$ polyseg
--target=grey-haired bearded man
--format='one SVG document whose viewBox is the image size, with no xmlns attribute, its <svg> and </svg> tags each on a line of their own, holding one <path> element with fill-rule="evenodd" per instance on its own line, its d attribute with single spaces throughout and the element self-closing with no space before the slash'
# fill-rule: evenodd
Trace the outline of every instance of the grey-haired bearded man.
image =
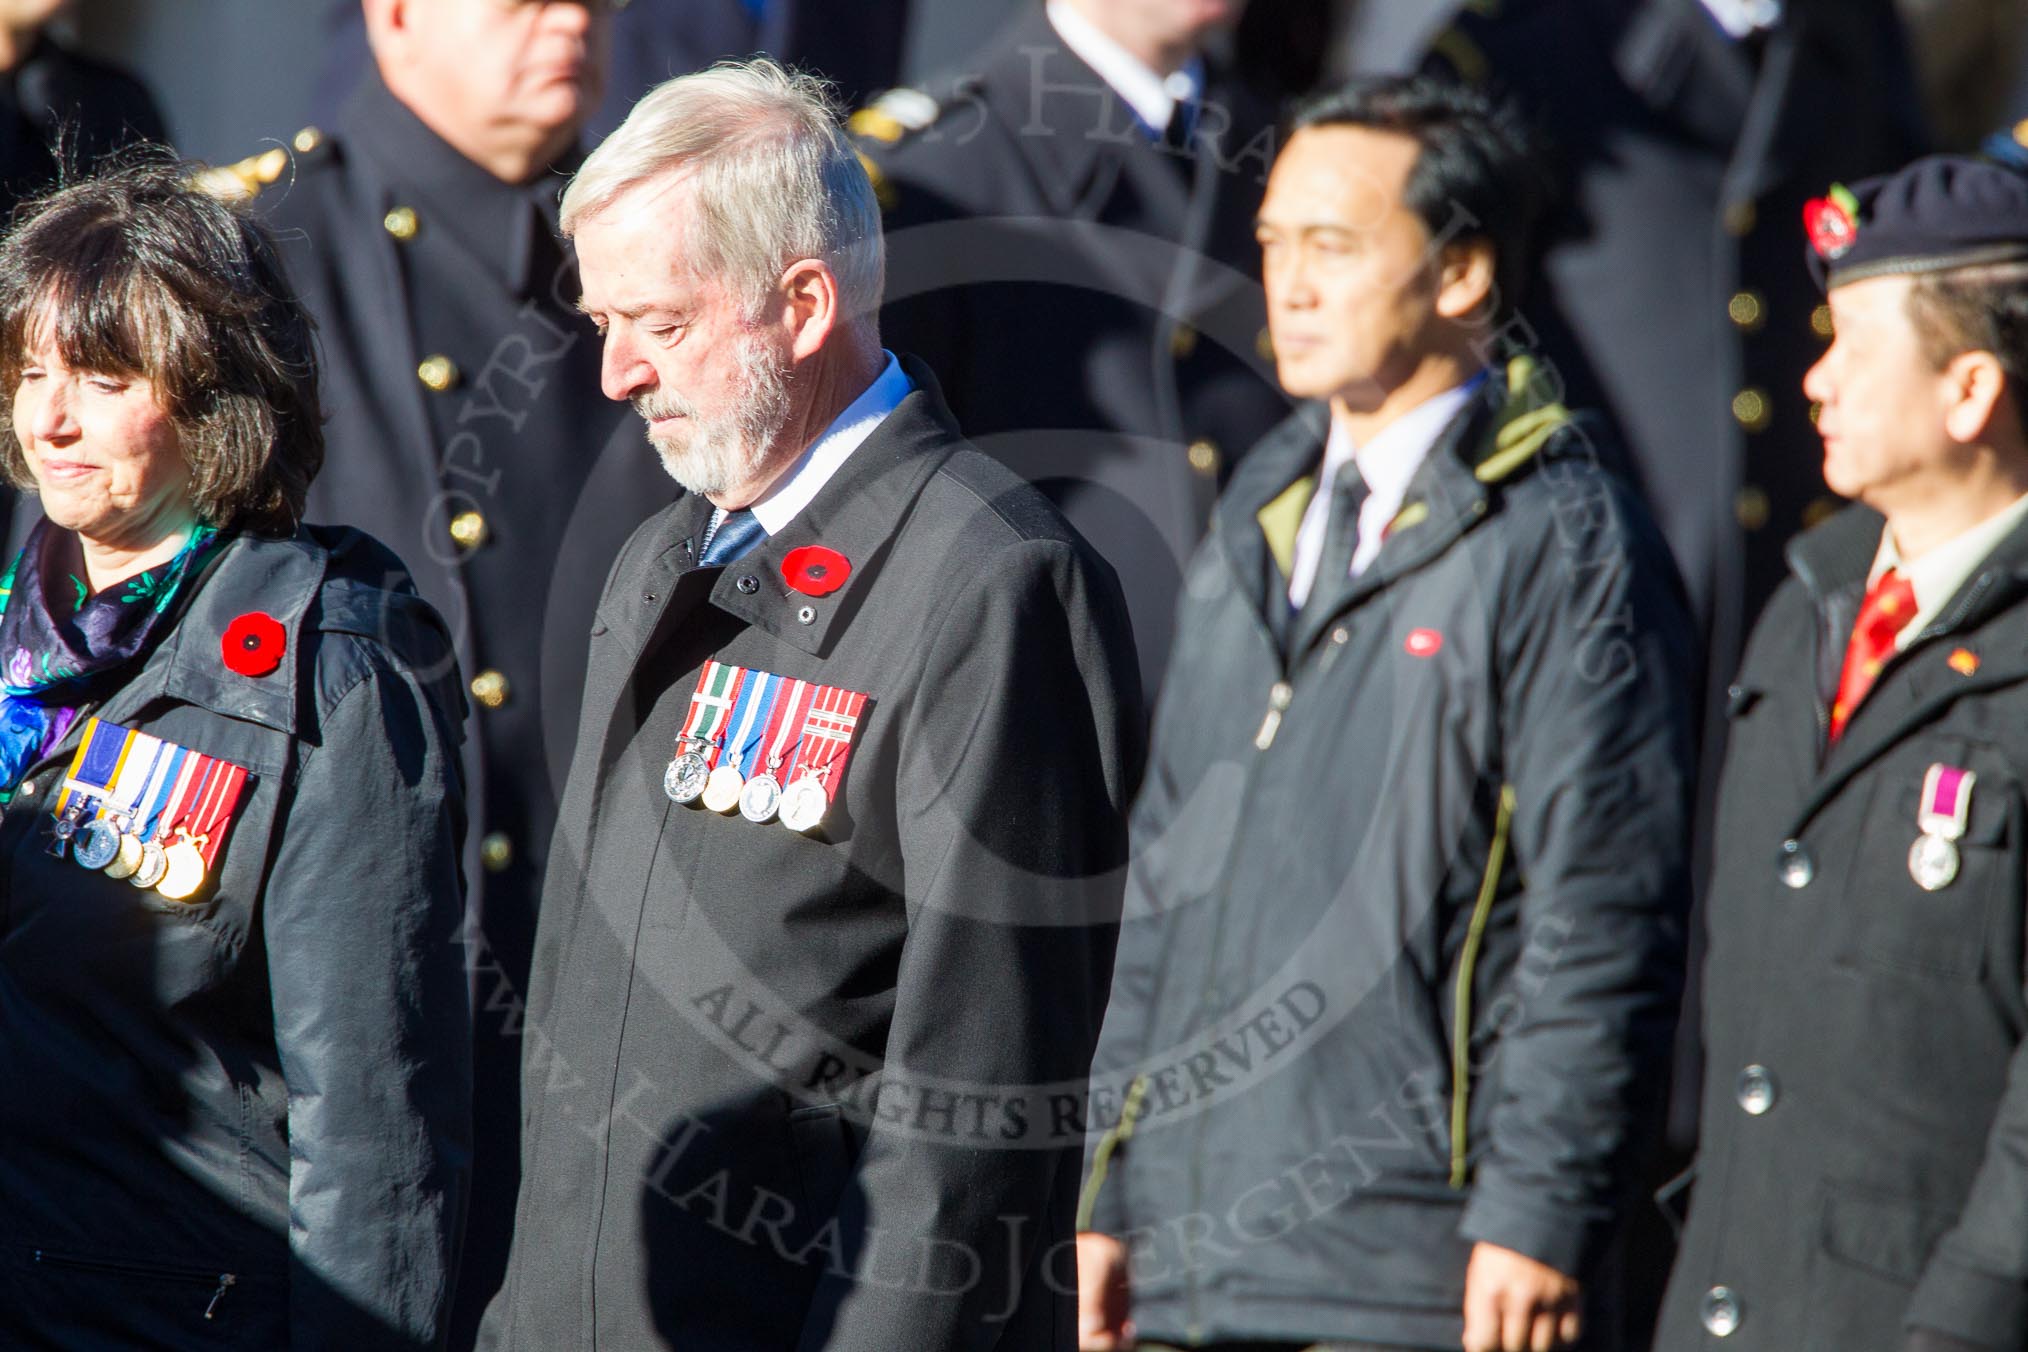
<svg viewBox="0 0 2028 1352">
<path fill-rule="evenodd" d="M 578 246 L 586 309 L 604 336 L 604 393 L 633 404 L 684 496 L 624 546 L 593 621 L 585 710 L 545 889 L 531 994 L 523 1184 L 508 1284 L 489 1312 L 482 1346 L 521 1349 L 1072 1348 L 1072 1220 L 1081 1146 L 1076 1112 L 1108 986 L 1141 710 L 1130 633 L 1115 576 L 1036 491 L 963 443 L 925 367 L 880 347 L 881 231 L 871 185 L 813 83 L 762 61 L 667 82 L 588 160 L 564 197 L 562 224 Z"/>
</svg>

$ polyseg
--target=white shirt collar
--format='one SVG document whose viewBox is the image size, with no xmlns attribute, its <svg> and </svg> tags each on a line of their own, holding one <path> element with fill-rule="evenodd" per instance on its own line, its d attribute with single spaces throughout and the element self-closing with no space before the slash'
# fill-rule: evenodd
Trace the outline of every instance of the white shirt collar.
<svg viewBox="0 0 2028 1352">
<path fill-rule="evenodd" d="M 1755 32 L 1773 28 L 1780 22 L 1783 10 L 1782 0 L 1702 0 L 1704 6 L 1721 28 L 1735 40 L 1744 39 Z"/>
<path fill-rule="evenodd" d="M 1300 608 L 1315 585 L 1328 519 L 1330 498 L 1337 475 L 1348 460 L 1355 463 L 1370 492 L 1360 511 L 1359 536 L 1349 574 L 1356 578 L 1371 564 L 1383 545 L 1387 528 L 1400 511 L 1414 476 L 1446 428 L 1485 383 L 1483 371 L 1466 382 L 1429 399 L 1394 420 L 1363 446 L 1356 446 L 1342 423 L 1333 418 L 1317 486 L 1299 526 L 1290 581 L 1290 604 Z"/>
<path fill-rule="evenodd" d="M 1194 60 L 1183 70 L 1165 78 L 1134 56 L 1065 0 L 1047 0 L 1046 16 L 1067 47 L 1104 79 L 1150 128 L 1159 133 L 1168 126 L 1178 101 L 1198 98 L 1203 89 L 1202 62 Z"/>
<path fill-rule="evenodd" d="M 791 468 L 750 508 L 769 536 L 778 535 L 800 514 L 864 441 L 914 388 L 893 352 L 884 352 L 887 361 L 881 373 L 834 421 Z M 714 523 L 722 518 L 722 513 L 714 513 Z"/>
<path fill-rule="evenodd" d="M 1910 583 L 1915 595 L 1916 611 L 1897 633 L 1896 649 L 1904 648 L 1934 620 L 2004 538 L 2028 516 L 2028 494 L 1995 515 L 1911 561 L 1902 562 L 1890 529 L 1883 528 L 1881 542 L 1867 580 L 1869 590 L 1889 568 L 1895 568 Z"/>
</svg>

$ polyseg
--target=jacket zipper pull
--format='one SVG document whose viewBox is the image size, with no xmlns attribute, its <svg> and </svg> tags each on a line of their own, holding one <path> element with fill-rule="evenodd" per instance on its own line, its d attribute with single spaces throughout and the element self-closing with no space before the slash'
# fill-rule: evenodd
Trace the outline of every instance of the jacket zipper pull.
<svg viewBox="0 0 2028 1352">
<path fill-rule="evenodd" d="M 1269 705 L 1254 742 L 1257 750 L 1266 751 L 1273 743 L 1283 720 L 1283 715 L 1292 702 L 1293 688 L 1287 681 L 1276 681 L 1269 692 Z"/>
<path fill-rule="evenodd" d="M 216 1309 L 228 1290 L 237 1283 L 236 1274 L 224 1273 L 219 1276 L 219 1284 L 212 1296 L 203 1316 L 207 1321 L 214 1319 Z"/>
</svg>

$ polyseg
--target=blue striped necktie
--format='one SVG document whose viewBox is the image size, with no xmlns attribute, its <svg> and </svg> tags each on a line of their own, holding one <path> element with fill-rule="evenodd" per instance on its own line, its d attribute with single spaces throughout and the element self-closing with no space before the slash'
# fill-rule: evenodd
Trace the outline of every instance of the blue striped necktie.
<svg viewBox="0 0 2028 1352">
<path fill-rule="evenodd" d="M 701 556 L 701 564 L 707 567 L 722 566 L 737 560 L 768 537 L 768 533 L 750 510 L 740 509 L 726 514 L 711 535 Z"/>
</svg>

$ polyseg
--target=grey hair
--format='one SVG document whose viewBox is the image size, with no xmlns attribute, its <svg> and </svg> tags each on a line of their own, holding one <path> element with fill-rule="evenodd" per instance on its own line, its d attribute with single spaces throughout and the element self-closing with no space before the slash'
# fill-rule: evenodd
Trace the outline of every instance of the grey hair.
<svg viewBox="0 0 2028 1352">
<path fill-rule="evenodd" d="M 618 130 L 589 155 L 562 195 L 560 225 L 566 237 L 633 187 L 668 174 L 685 173 L 695 187 L 695 233 L 687 242 L 693 267 L 724 280 L 751 318 L 759 312 L 787 265 L 799 259 L 821 259 L 839 280 L 843 308 L 856 324 L 873 324 L 884 286 L 885 259 L 878 200 L 858 154 L 840 126 L 824 81 L 765 59 L 721 62 L 712 68 L 666 81 L 642 98 Z"/>
</svg>

